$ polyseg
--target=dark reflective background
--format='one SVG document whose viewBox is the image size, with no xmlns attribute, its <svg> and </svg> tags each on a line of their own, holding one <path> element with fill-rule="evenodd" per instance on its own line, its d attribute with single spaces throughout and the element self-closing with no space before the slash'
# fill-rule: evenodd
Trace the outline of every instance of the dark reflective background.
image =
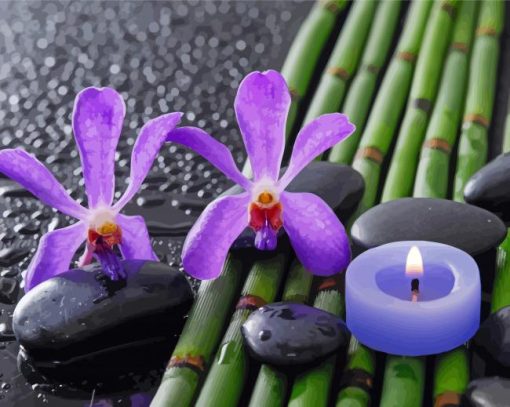
<svg viewBox="0 0 510 407">
<path fill-rule="evenodd" d="M 206 129 L 231 148 L 238 163 L 243 163 L 245 155 L 234 117 L 233 102 L 237 86 L 244 75 L 253 70 L 280 68 L 289 46 L 311 3 L 282 1 L 246 2 L 140 2 L 98 2 L 14 1 L 0 3 L 0 148 L 23 147 L 33 153 L 51 169 L 78 200 L 84 199 L 80 165 L 71 130 L 71 114 L 75 94 L 86 86 L 112 86 L 123 94 L 127 107 L 126 120 L 117 155 L 117 198 L 125 187 L 131 149 L 139 128 L 149 119 L 171 111 L 185 111 L 185 121 Z M 191 153 L 174 146 L 165 148 L 145 183 L 144 189 L 126 211 L 141 214 L 148 220 L 157 253 L 163 261 L 179 265 L 180 242 L 187 229 L 208 200 L 216 196 L 227 186 L 227 181 L 216 170 Z M 42 233 L 65 225 L 71 220 L 45 207 L 15 184 L 0 177 L 0 288 L 18 284 Z M 35 385 L 27 384 L 16 368 L 17 345 L 13 340 L 10 322 L 14 305 L 0 304 L 0 406 L 90 406 L 92 397 L 82 401 L 71 401 L 42 393 Z M 156 379 L 143 382 L 149 395 L 120 395 L 105 399 L 94 397 L 94 406 L 137 406 L 146 404 Z"/>
</svg>

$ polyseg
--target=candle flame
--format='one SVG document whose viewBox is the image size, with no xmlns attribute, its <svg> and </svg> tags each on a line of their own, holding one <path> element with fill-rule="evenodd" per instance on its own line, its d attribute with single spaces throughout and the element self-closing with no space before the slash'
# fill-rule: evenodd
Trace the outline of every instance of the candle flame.
<svg viewBox="0 0 510 407">
<path fill-rule="evenodd" d="M 407 256 L 406 267 L 406 274 L 409 276 L 420 277 L 423 273 L 423 260 L 420 251 L 417 246 L 412 246 Z"/>
</svg>

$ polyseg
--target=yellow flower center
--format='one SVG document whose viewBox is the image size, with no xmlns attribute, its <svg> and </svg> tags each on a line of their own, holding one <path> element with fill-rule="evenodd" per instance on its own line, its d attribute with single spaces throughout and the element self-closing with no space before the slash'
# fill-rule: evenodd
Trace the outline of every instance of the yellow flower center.
<svg viewBox="0 0 510 407">
<path fill-rule="evenodd" d="M 269 192 L 265 191 L 261 193 L 260 193 L 257 199 L 259 203 L 266 205 L 272 203 L 274 199 L 272 194 Z"/>
<path fill-rule="evenodd" d="M 100 226 L 96 228 L 97 233 L 104 236 L 112 234 L 116 232 L 118 228 L 116 224 L 112 222 L 105 222 Z"/>
</svg>

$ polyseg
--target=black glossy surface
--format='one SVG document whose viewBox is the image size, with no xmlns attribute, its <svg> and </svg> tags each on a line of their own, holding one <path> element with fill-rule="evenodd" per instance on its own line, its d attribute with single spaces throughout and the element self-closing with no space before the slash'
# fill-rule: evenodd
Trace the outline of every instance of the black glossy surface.
<svg viewBox="0 0 510 407">
<path fill-rule="evenodd" d="M 497 377 L 486 377 L 488 378 L 479 379 L 472 381 L 469 385 L 463 398 L 463 406 L 468 407 L 507 407 L 510 402 L 510 380 Z"/>
<path fill-rule="evenodd" d="M 310 306 L 294 303 L 272 303 L 264 306 L 252 313 L 242 327 L 243 338 L 252 356 L 262 362 L 281 367 L 305 365 L 319 362 L 339 349 L 348 345 L 350 334 L 344 322 L 333 314 Z"/>
<path fill-rule="evenodd" d="M 508 226 L 510 223 L 510 152 L 499 156 L 481 169 L 470 179 L 465 188 L 464 193 L 466 202 L 486 209 L 498 215 Z"/>
</svg>

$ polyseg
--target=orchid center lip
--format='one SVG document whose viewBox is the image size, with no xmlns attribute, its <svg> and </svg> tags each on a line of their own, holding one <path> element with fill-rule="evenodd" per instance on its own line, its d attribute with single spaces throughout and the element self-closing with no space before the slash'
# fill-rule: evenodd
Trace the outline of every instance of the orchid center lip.
<svg viewBox="0 0 510 407">
<path fill-rule="evenodd" d="M 273 194 L 267 191 L 262 191 L 264 192 L 260 193 L 257 199 L 258 202 L 262 204 L 267 205 L 273 203 L 275 199 L 274 200 Z"/>
<path fill-rule="evenodd" d="M 108 207 L 103 207 L 101 208 L 97 208 L 90 211 L 90 215 L 88 219 L 88 225 L 89 229 L 96 231 L 99 235 L 108 235 L 116 232 L 118 228 L 116 221 L 116 212 Z"/>
</svg>

